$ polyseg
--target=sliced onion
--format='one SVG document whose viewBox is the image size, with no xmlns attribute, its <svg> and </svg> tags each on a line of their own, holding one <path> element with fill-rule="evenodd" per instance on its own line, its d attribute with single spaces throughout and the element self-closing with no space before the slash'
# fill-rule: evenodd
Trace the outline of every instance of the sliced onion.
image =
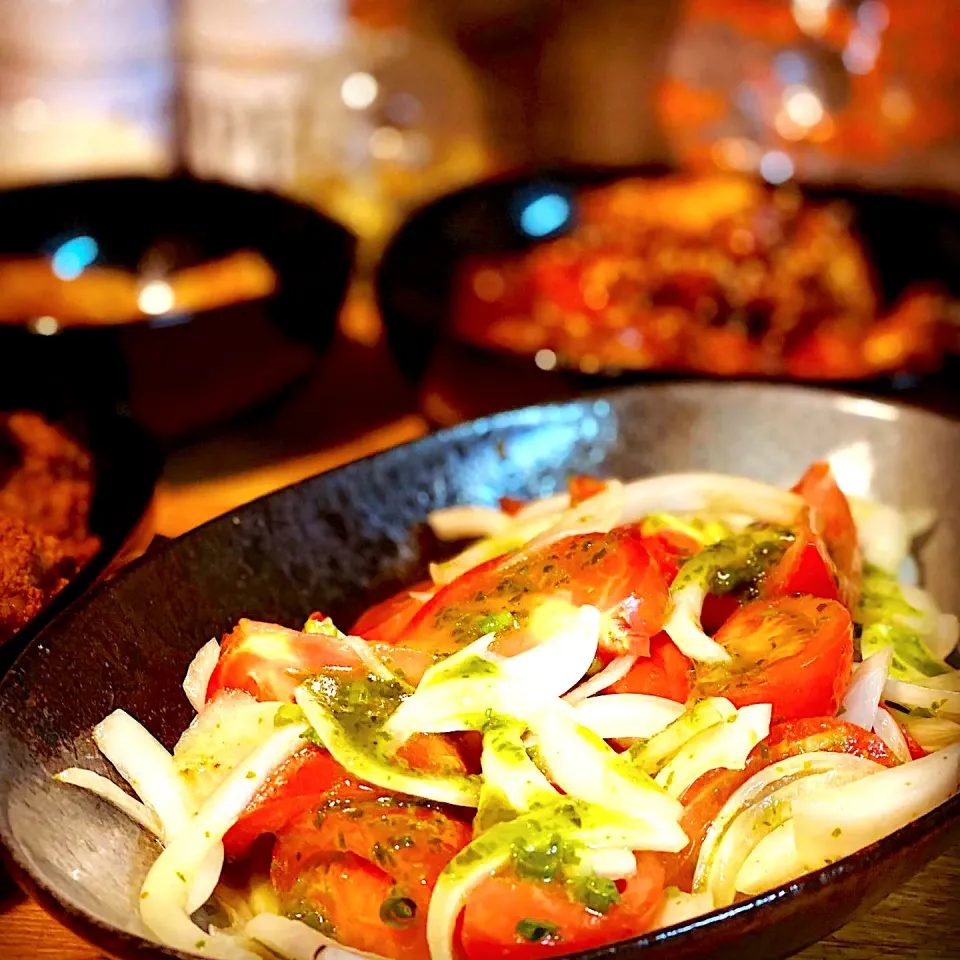
<svg viewBox="0 0 960 960">
<path fill-rule="evenodd" d="M 90 770 L 79 768 L 67 768 L 54 776 L 55 780 L 82 788 L 95 794 L 110 803 L 159 839 L 163 839 L 164 833 L 162 824 L 157 816 L 146 805 L 132 797 L 111 780 Z"/>
<path fill-rule="evenodd" d="M 361 638 L 347 635 L 340 633 L 340 640 L 355 652 L 360 662 L 370 675 L 387 682 L 393 682 L 397 680 L 396 676 L 373 651 L 370 644 Z"/>
<path fill-rule="evenodd" d="M 887 646 L 865 659 L 857 668 L 844 699 L 839 715 L 842 719 L 869 731 L 873 727 L 881 697 L 893 657 L 893 646 Z"/>
<path fill-rule="evenodd" d="M 915 684 L 889 678 L 885 683 L 883 695 L 884 700 L 910 708 L 922 708 L 931 711 L 934 715 L 943 716 L 949 719 L 960 719 L 960 692 L 953 690 Z"/>
<path fill-rule="evenodd" d="M 380 960 L 378 955 L 362 951 L 348 949 L 299 920 L 294 920 L 271 913 L 261 913 L 249 920 L 244 929 L 245 936 L 262 944 L 285 960 L 335 960 L 362 957 Z"/>
<path fill-rule="evenodd" d="M 600 613 L 595 607 L 587 605 L 577 608 L 564 602 L 551 599 L 535 610 L 530 620 L 528 631 L 535 637 L 542 638 L 536 645 L 515 656 L 499 660 L 500 669 L 504 676 L 523 683 L 545 696 L 560 696 L 576 685 L 587 671 L 596 656 L 600 633 Z"/>
<path fill-rule="evenodd" d="M 604 740 L 617 739 L 648 739 L 658 733 L 684 713 L 685 709 L 683 705 L 665 698 L 639 694 L 611 694 L 587 698 L 577 703 L 575 707 L 577 717 L 580 723 L 587 727 Z"/>
<path fill-rule="evenodd" d="M 117 709 L 94 728 L 94 739 L 101 752 L 113 765 L 162 824 L 165 840 L 175 837 L 188 821 L 191 811 L 190 804 L 182 787 L 171 755 L 148 730 L 124 711 Z"/>
<path fill-rule="evenodd" d="M 633 654 L 626 654 L 612 660 L 601 670 L 593 676 L 584 681 L 564 696 L 565 701 L 574 705 L 603 691 L 616 683 L 628 674 L 639 657 Z"/>
<path fill-rule="evenodd" d="M 772 709 L 770 704 L 759 704 L 742 707 L 730 723 L 726 721 L 716 724 L 697 734 L 684 744 L 682 748 L 656 776 L 656 780 L 671 796 L 679 798 L 685 790 L 705 773 L 714 769 L 744 769 L 748 755 L 755 745 L 768 735 Z"/>
<path fill-rule="evenodd" d="M 183 682 L 183 689 L 189 701 L 197 713 L 202 712 L 206 701 L 206 697 L 210 679 L 220 656 L 220 645 L 216 639 L 211 639 L 200 648 L 189 666 Z"/>
<path fill-rule="evenodd" d="M 624 510 L 624 485 L 618 481 L 610 480 L 602 491 L 557 515 L 552 524 L 544 531 L 530 540 L 525 549 L 529 551 L 537 550 L 570 536 L 594 533 L 605 533 L 620 523 Z"/>
<path fill-rule="evenodd" d="M 624 486 L 625 500 L 624 513 L 621 523 L 635 520 L 654 513 L 706 513 L 715 515 L 743 514 L 768 523 L 786 525 L 794 521 L 804 505 L 802 498 L 795 494 L 765 483 L 746 478 L 720 474 L 691 472 L 656 476 L 631 482 Z"/>
<path fill-rule="evenodd" d="M 508 722 L 501 725 L 494 725 L 484 732 L 481 765 L 484 782 L 484 787 L 500 791 L 514 810 L 526 811 L 536 804 L 555 799 L 559 795 L 527 753 L 521 739 L 525 725 L 518 722 Z"/>
<path fill-rule="evenodd" d="M 190 889 L 211 852 L 221 845 L 223 836 L 237 820 L 253 797 L 276 768 L 302 747 L 306 724 L 292 724 L 277 731 L 246 759 L 245 763 L 233 771 L 203 806 L 168 845 L 153 864 L 144 882 L 139 903 L 141 916 L 146 926 L 163 944 L 185 952 L 231 960 L 252 960 L 256 957 L 239 938 L 223 933 L 206 933 L 192 921 L 189 913 Z"/>
<path fill-rule="evenodd" d="M 736 890 L 737 876 L 754 846 L 789 815 L 788 807 L 803 790 L 822 790 L 828 783 L 868 776 L 880 768 L 879 764 L 853 755 L 824 752 L 812 752 L 789 758 L 771 765 L 758 772 L 733 793 L 709 827 L 702 843 L 694 878 L 694 892 L 710 892 L 716 907 L 732 903 Z"/>
<path fill-rule="evenodd" d="M 729 661 L 730 657 L 726 650 L 707 635 L 702 628 L 701 619 L 702 608 L 706 597 L 706 591 L 700 584 L 693 583 L 671 593 L 672 609 L 665 622 L 663 628 L 684 655 L 693 660 L 710 663 Z"/>
<path fill-rule="evenodd" d="M 872 729 L 886 744 L 900 762 L 905 763 L 911 761 L 911 756 L 908 744 L 898 723 L 884 707 L 878 707 Z"/>
<path fill-rule="evenodd" d="M 651 775 L 657 775 L 677 753 L 686 744 L 696 735 L 720 722 L 733 720 L 737 712 L 732 703 L 724 698 L 714 697 L 701 700 L 641 746 L 631 748 L 631 758 L 637 767 Z"/>
<path fill-rule="evenodd" d="M 960 723 L 942 718 L 908 718 L 904 721 L 910 734 L 925 751 L 932 752 L 943 748 L 960 741 Z"/>
<path fill-rule="evenodd" d="M 427 515 L 427 522 L 434 534 L 441 540 L 455 540 L 467 538 L 497 536 L 507 531 L 514 519 L 496 508 L 480 506 L 454 506 L 433 511 Z"/>
<path fill-rule="evenodd" d="M 708 893 L 688 894 L 676 888 L 671 888 L 664 892 L 664 898 L 660 908 L 652 924 L 651 929 L 656 930 L 681 924 L 704 914 L 711 912 L 714 908 L 712 898 Z"/>
<path fill-rule="evenodd" d="M 946 690 L 956 692 L 960 692 L 960 670 L 954 669 L 934 677 L 929 677 L 924 681 L 923 686 L 929 688 L 937 690 Z"/>
<path fill-rule="evenodd" d="M 527 502 L 514 514 L 514 520 L 521 523 L 531 520 L 536 520 L 553 517 L 570 508 L 571 500 L 569 493 L 563 493 L 544 498 L 535 499 Z"/>
<path fill-rule="evenodd" d="M 896 574 L 902 562 L 910 553 L 912 534 L 904 514 L 889 505 L 848 496 L 862 553 L 866 561 L 890 573 Z"/>
<path fill-rule="evenodd" d="M 942 660 L 950 656 L 956 648 L 960 637 L 960 620 L 956 615 L 949 613 L 940 613 L 934 633 L 927 640 L 927 644 L 933 654 Z"/>
<path fill-rule="evenodd" d="M 592 875 L 604 879 L 617 880 L 626 879 L 636 875 L 637 869 L 636 859 L 632 850 L 611 848 L 581 852 L 578 863 L 570 867 L 570 872 L 576 875 L 588 876 Z"/>
<path fill-rule="evenodd" d="M 797 848 L 792 819 L 787 819 L 761 838 L 739 869 L 734 885 L 738 892 L 752 896 L 785 884 L 826 864 L 822 862 L 806 863 Z"/>
<path fill-rule="evenodd" d="M 866 778 L 806 796 L 793 804 L 794 828 L 797 846 L 806 856 L 835 861 L 881 839 L 934 809 L 954 795 L 960 787 L 960 743 L 914 761 L 892 768 L 884 768 Z"/>
</svg>

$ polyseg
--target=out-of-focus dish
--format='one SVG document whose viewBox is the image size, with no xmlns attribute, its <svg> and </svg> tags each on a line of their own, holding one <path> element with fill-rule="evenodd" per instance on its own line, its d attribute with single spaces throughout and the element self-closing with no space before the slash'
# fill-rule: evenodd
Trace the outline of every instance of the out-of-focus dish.
<svg viewBox="0 0 960 960">
<path fill-rule="evenodd" d="M 36 616 L 97 552 L 101 540 L 90 532 L 89 520 L 94 491 L 93 463 L 90 453 L 58 427 L 47 422 L 41 415 L 30 412 L 0 413 L 0 644 L 4 643 Z"/>
<path fill-rule="evenodd" d="M 797 379 L 852 380 L 899 372 L 934 370 L 942 356 L 946 318 L 946 290 L 912 285 L 888 308 L 882 304 L 872 263 L 851 222 L 853 212 L 840 202 L 814 202 L 792 187 L 773 188 L 746 178 L 716 175 L 626 180 L 579 193 L 572 231 L 517 255 L 468 259 L 458 271 L 451 308 L 453 333 L 468 344 L 536 357 L 540 367 L 560 366 L 595 373 L 602 369 L 683 371 L 729 376 L 784 376 Z"/>
<path fill-rule="evenodd" d="M 198 714 L 170 754 L 122 708 L 99 722 L 93 739 L 137 797 L 84 766 L 65 769 L 56 778 L 110 801 L 164 845 L 143 882 L 138 902 L 143 923 L 166 947 L 225 960 L 255 960 L 271 951 L 288 960 L 309 960 L 337 945 L 392 960 L 519 960 L 591 950 L 681 923 L 785 884 L 858 852 L 951 800 L 960 787 L 960 672 L 943 661 L 957 646 L 958 622 L 921 589 L 897 579 L 913 538 L 928 521 L 871 501 L 848 502 L 826 461 L 812 465 L 791 491 L 730 475 L 695 473 L 655 476 L 627 483 L 575 476 L 565 497 L 435 510 L 428 522 L 443 540 L 480 539 L 431 571 L 431 578 L 364 612 L 347 635 L 318 612 L 298 631 L 242 619 L 221 644 L 204 644 L 186 672 L 184 692 Z M 201 927 L 192 916 L 200 908 L 223 919 Z"/>
</svg>

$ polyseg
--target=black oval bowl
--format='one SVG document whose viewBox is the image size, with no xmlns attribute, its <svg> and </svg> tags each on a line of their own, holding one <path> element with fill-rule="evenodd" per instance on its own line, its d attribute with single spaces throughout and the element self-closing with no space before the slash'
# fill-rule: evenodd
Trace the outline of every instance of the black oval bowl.
<svg viewBox="0 0 960 960">
<path fill-rule="evenodd" d="M 903 507 L 933 507 L 940 520 L 921 551 L 929 587 L 948 609 L 960 608 L 960 505 L 953 486 L 960 467 L 960 426 L 942 418 L 865 399 L 790 387 L 701 384 L 638 388 L 574 403 L 526 409 L 463 425 L 318 477 L 251 504 L 159 549 L 64 614 L 35 641 L 0 685 L 0 834 L 7 863 L 19 879 L 54 915 L 102 948 L 128 958 L 176 956 L 148 940 L 136 914 L 137 892 L 157 848 L 123 815 L 89 794 L 50 780 L 59 768 L 78 764 L 109 774 L 90 737 L 90 729 L 112 709 L 125 708 L 171 747 L 192 716 L 179 685 L 196 648 L 246 616 L 298 626 L 310 611 L 323 609 L 345 624 L 373 599 L 421 574 L 435 552 L 421 531 L 428 510 L 455 503 L 495 503 L 498 496 L 539 496 L 562 486 L 571 472 L 629 477 L 671 470 L 707 469 L 741 473 L 781 484 L 791 482 L 810 461 L 842 451 L 874 494 Z M 670 929 L 590 953 L 590 958 L 655 956 L 775 960 L 818 940 L 901 884 L 960 834 L 960 796 L 860 853 L 789 885 Z"/>
<path fill-rule="evenodd" d="M 566 168 L 529 172 L 485 181 L 444 196 L 414 211 L 389 242 L 376 275 L 376 293 L 391 348 L 405 374 L 414 381 L 436 373 L 442 382 L 436 386 L 437 392 L 457 395 L 446 403 L 472 414 L 538 400 L 552 400 L 611 384 L 613 378 L 628 382 L 664 379 L 664 373 L 607 368 L 590 375 L 561 367 L 547 373 L 536 367 L 532 357 L 460 343 L 450 329 L 453 281 L 465 257 L 518 253 L 570 231 L 577 224 L 577 199 L 581 190 L 630 177 L 659 177 L 675 171 L 661 164 L 622 168 Z M 852 212 L 855 231 L 864 243 L 875 270 L 882 302 L 889 304 L 914 283 L 935 283 L 960 298 L 960 203 L 956 197 L 934 192 L 897 195 L 852 187 L 803 186 L 804 195 L 814 201 L 843 200 Z M 532 238 L 521 228 L 519 213 L 526 202 L 547 192 L 557 193 L 570 203 L 570 216 L 562 227 L 542 238 Z M 889 381 L 870 384 L 872 392 L 888 393 Z M 443 363 L 431 368 L 431 360 L 438 348 L 443 349 Z M 427 403 L 425 413 L 443 424 L 454 418 L 435 415 Z"/>
<path fill-rule="evenodd" d="M 93 237 L 99 250 L 93 265 L 120 268 L 136 276 L 145 268 L 156 270 L 159 263 L 167 273 L 204 264 L 244 249 L 258 252 L 276 274 L 277 288 L 272 295 L 189 314 L 172 312 L 159 318 L 109 326 L 64 326 L 54 337 L 33 334 L 28 316 L 20 326 L 0 324 L 0 356 L 5 362 L 0 401 L 10 408 L 53 396 L 73 405 L 94 399 L 129 400 L 139 418 L 156 433 L 174 438 L 198 430 L 265 398 L 305 372 L 317 352 L 330 344 L 353 265 L 355 238 L 346 228 L 309 207 L 277 195 L 183 176 L 164 180 L 144 178 L 111 178 L 42 185 L 0 192 L 0 255 L 50 257 L 65 240 L 79 236 Z"/>
<path fill-rule="evenodd" d="M 89 520 L 90 532 L 100 538 L 101 544 L 97 552 L 44 608 L 0 648 L 0 673 L 7 669 L 36 635 L 111 568 L 133 541 L 148 540 L 152 532 L 151 508 L 155 487 L 163 467 L 163 456 L 159 443 L 127 414 L 113 409 L 74 411 L 59 419 L 57 411 L 48 407 L 42 411 L 61 425 L 91 453 L 93 463 L 94 487 Z"/>
</svg>

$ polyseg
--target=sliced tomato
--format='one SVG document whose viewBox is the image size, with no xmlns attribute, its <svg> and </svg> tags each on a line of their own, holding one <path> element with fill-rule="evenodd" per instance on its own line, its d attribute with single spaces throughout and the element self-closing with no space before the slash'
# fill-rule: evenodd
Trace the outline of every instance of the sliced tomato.
<svg viewBox="0 0 960 960">
<path fill-rule="evenodd" d="M 590 604 L 597 607 L 605 619 L 601 647 L 612 653 L 647 652 L 650 637 L 661 629 L 668 589 L 656 563 L 643 544 L 638 527 L 628 526 L 603 534 L 573 535 L 529 552 L 520 551 L 479 565 L 440 590 L 416 615 L 402 638 L 403 645 L 436 653 L 454 651 L 488 633 L 506 634 L 523 628 L 533 611 L 549 596 L 563 595 L 576 605 Z"/>
<path fill-rule="evenodd" d="M 516 498 L 506 496 L 499 499 L 499 505 L 502 512 L 510 516 L 514 516 L 527 505 L 528 501 L 523 500 Z"/>
<path fill-rule="evenodd" d="M 812 526 L 821 535 L 840 573 L 842 600 L 851 610 L 858 603 L 862 582 L 862 559 L 856 528 L 848 500 L 837 483 L 830 466 L 825 460 L 812 465 L 793 489 L 812 509 Z"/>
<path fill-rule="evenodd" d="M 726 594 L 720 595 L 708 594 L 705 598 L 701 613 L 701 625 L 706 633 L 713 636 L 741 606 L 739 599 L 734 594 Z"/>
<path fill-rule="evenodd" d="M 693 672 L 692 662 L 683 654 L 666 633 L 661 632 L 651 639 L 649 656 L 639 658 L 629 672 L 609 689 L 609 693 L 632 693 L 658 696 L 684 703 L 689 696 L 692 684 Z"/>
<path fill-rule="evenodd" d="M 401 591 L 364 612 L 351 628 L 351 635 L 362 637 L 370 642 L 395 643 L 418 611 L 436 591 L 434 584 L 428 580 Z"/>
<path fill-rule="evenodd" d="M 809 511 L 804 511 L 797 522 L 794 540 L 775 567 L 768 572 L 763 582 L 763 595 L 772 598 L 795 595 L 807 595 L 829 600 L 844 601 L 840 574 L 823 540 L 810 526 Z"/>
<path fill-rule="evenodd" d="M 702 549 L 701 543 L 693 538 L 679 531 L 664 529 L 652 534 L 645 535 L 642 539 L 643 544 L 656 562 L 668 586 L 672 583 L 684 562 Z"/>
<path fill-rule="evenodd" d="M 606 914 L 598 913 L 571 899 L 561 884 L 517 879 L 511 876 L 495 876 L 486 880 L 471 894 L 464 911 L 461 936 L 464 957 L 469 960 L 521 960 L 566 954 L 598 947 L 639 935 L 648 930 L 658 910 L 664 886 L 664 870 L 657 855 L 648 852 L 636 853 L 637 874 L 621 883 L 620 902 L 612 905 Z"/>
<path fill-rule="evenodd" d="M 259 700 L 292 702 L 294 690 L 305 677 L 330 668 L 361 668 L 362 662 L 355 648 L 341 638 L 325 633 L 304 633 L 277 625 L 242 619 L 230 634 L 223 638 L 220 656 L 209 681 L 207 692 L 207 701 L 224 689 L 244 690 Z M 371 650 L 393 669 L 400 671 L 412 683 L 416 683 L 434 660 L 422 651 L 408 649 L 395 645 L 371 644 Z"/>
<path fill-rule="evenodd" d="M 753 601 L 740 608 L 717 632 L 715 639 L 732 657 L 724 663 L 698 665 L 696 686 L 699 696 L 725 696 L 738 707 L 756 703 L 771 703 L 774 721 L 835 714 L 850 683 L 853 661 L 852 621 L 848 610 L 838 602 L 807 596 Z"/>
<path fill-rule="evenodd" d="M 743 770 L 720 769 L 708 771 L 683 792 L 680 798 L 685 810 L 679 824 L 691 840 L 680 853 L 662 855 L 666 873 L 666 883 L 690 892 L 701 845 L 709 827 L 732 794 L 751 777 L 769 765 L 799 754 L 822 751 L 857 755 L 889 767 L 897 765 L 898 761 L 886 744 L 875 734 L 833 717 L 813 717 L 777 724 L 772 727 L 767 738 L 753 749 Z"/>
<path fill-rule="evenodd" d="M 390 803 L 347 801 L 304 812 L 281 832 L 274 850 L 270 877 L 285 909 L 313 911 L 332 926 L 337 939 L 346 946 L 403 960 L 427 960 L 429 954 L 426 937 L 426 920 L 431 892 L 444 865 L 471 840 L 471 826 L 431 806 L 396 800 Z"/>
<path fill-rule="evenodd" d="M 607 482 L 588 476 L 574 476 L 569 480 L 568 487 L 572 506 L 575 506 L 607 489 Z"/>
</svg>

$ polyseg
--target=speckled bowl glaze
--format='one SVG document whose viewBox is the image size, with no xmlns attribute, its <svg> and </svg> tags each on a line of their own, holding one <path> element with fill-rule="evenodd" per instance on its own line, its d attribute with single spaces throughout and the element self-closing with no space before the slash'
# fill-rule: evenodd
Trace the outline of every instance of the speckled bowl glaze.
<svg viewBox="0 0 960 960">
<path fill-rule="evenodd" d="M 791 483 L 811 460 L 832 455 L 847 487 L 905 507 L 933 507 L 940 520 L 920 553 L 930 588 L 946 608 L 960 609 L 960 504 L 953 488 L 960 469 L 960 425 L 934 416 L 855 397 L 786 387 L 707 384 L 642 387 L 574 403 L 521 410 L 460 426 L 281 491 L 162 547 L 63 615 L 34 642 L 0 686 L 0 835 L 11 870 L 58 918 L 104 949 L 128 958 L 181 956 L 152 943 L 136 916 L 137 891 L 156 849 L 127 818 L 90 795 L 52 781 L 49 775 L 69 764 L 109 773 L 90 739 L 90 728 L 114 708 L 125 708 L 171 746 L 191 717 L 179 685 L 195 649 L 245 616 L 295 625 L 317 608 L 346 623 L 366 604 L 421 573 L 437 547 L 421 531 L 428 510 L 453 503 L 495 503 L 499 495 L 533 496 L 559 489 L 572 472 L 629 477 L 665 471 L 705 469 L 739 473 L 782 484 Z M 683 925 L 590 953 L 589 957 L 754 958 L 768 960 L 789 955 L 838 928 L 857 911 L 872 906 L 960 835 L 960 797 L 862 852 L 796 882 Z"/>
</svg>

